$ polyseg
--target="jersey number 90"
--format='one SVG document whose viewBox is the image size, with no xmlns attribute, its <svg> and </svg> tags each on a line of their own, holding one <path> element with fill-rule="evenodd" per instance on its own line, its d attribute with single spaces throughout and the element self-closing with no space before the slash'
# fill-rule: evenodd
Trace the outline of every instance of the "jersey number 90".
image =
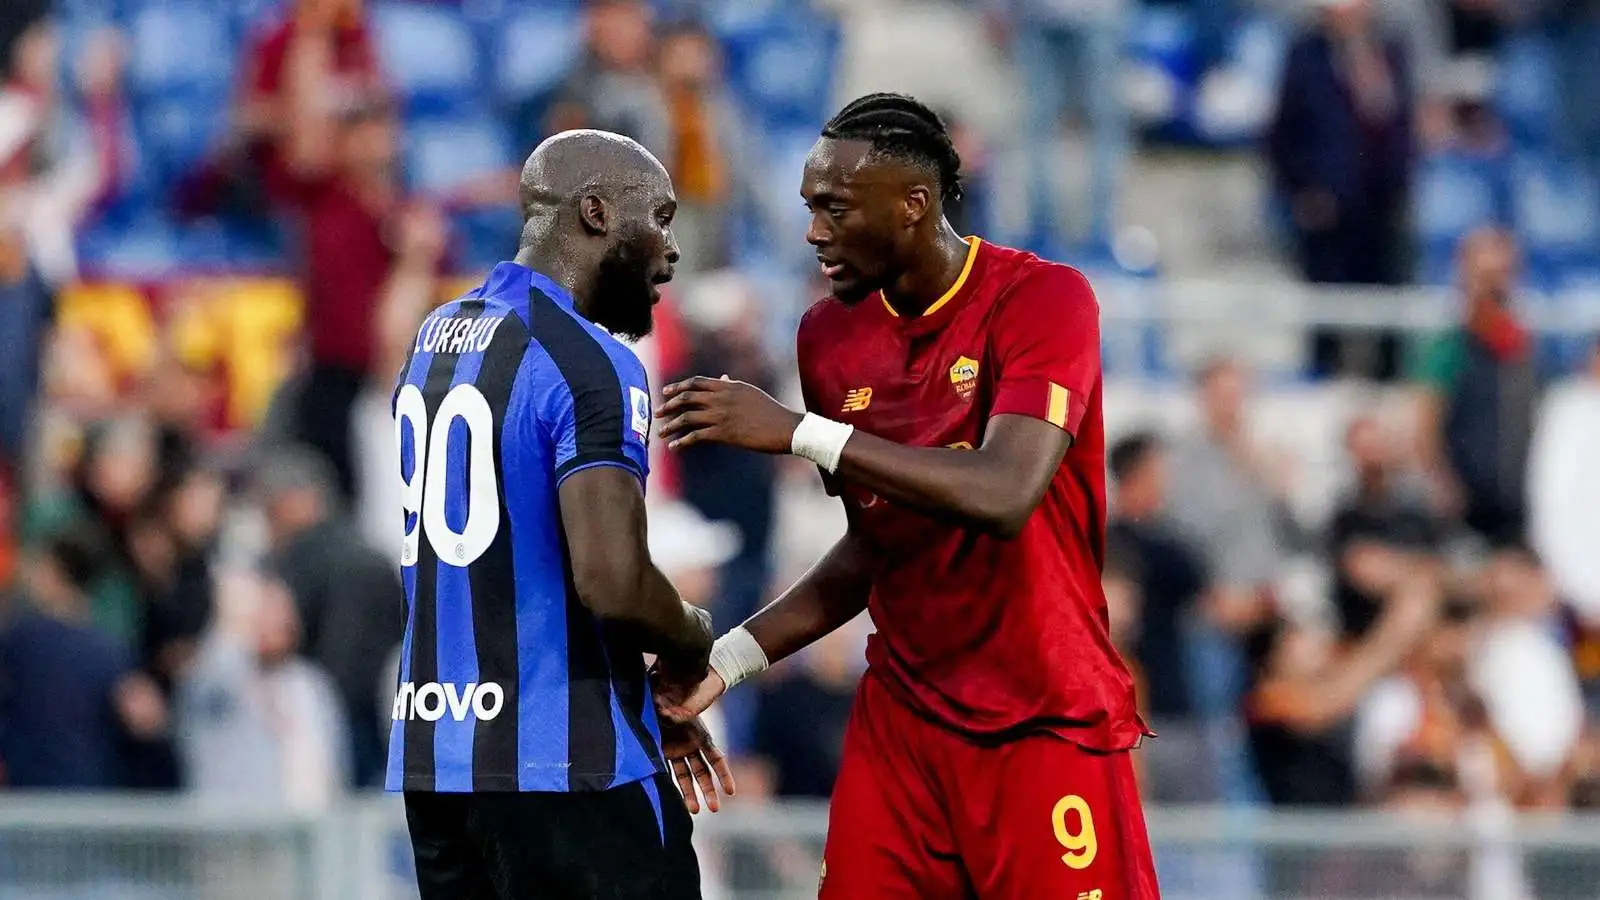
<svg viewBox="0 0 1600 900">
<path fill-rule="evenodd" d="M 402 550 L 402 567 L 417 564 L 420 537 L 425 533 L 440 562 L 462 568 L 470 564 L 488 550 L 500 529 L 499 493 L 493 437 L 493 414 L 484 395 L 472 384 L 460 384 L 450 390 L 441 401 L 431 426 L 422 390 L 412 384 L 401 386 L 395 404 L 395 435 L 398 451 L 404 455 L 406 430 L 410 428 L 411 466 L 401 459 L 402 501 L 406 524 Z M 466 471 L 455 476 L 467 478 L 465 495 L 466 513 L 464 528 L 457 532 L 445 518 L 452 425 L 457 418 L 465 424 L 469 443 Z"/>
</svg>

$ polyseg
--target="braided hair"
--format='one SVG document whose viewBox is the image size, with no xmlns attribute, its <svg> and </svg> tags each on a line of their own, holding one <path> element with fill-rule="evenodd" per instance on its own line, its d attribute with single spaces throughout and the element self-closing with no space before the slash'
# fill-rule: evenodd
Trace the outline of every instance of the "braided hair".
<svg viewBox="0 0 1600 900">
<path fill-rule="evenodd" d="M 869 158 L 897 160 L 924 169 L 937 179 L 942 202 L 957 202 L 962 198 L 961 161 L 945 124 L 932 109 L 910 96 L 892 93 L 873 93 L 858 98 L 841 109 L 822 129 L 822 137 L 837 140 L 859 140 L 872 144 Z"/>
</svg>

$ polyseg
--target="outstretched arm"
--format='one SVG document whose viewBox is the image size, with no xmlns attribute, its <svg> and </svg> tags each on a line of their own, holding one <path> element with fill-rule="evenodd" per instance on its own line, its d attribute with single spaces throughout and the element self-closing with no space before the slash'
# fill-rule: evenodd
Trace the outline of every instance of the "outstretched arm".
<svg viewBox="0 0 1600 900">
<path fill-rule="evenodd" d="M 1024 415 L 1002 414 L 989 420 L 984 441 L 976 451 L 906 446 L 859 431 L 848 433 L 832 474 L 860 485 L 883 498 L 932 515 L 946 517 L 1003 537 L 1017 534 L 1037 506 L 1072 441 L 1069 433 L 1045 420 Z M 703 441 L 720 442 L 771 453 L 805 452 L 803 414 L 787 409 L 752 384 L 700 377 L 668 386 L 660 415 L 668 419 L 661 432 L 673 450 Z"/>
<path fill-rule="evenodd" d="M 720 638 L 712 655 L 712 669 L 702 683 L 685 697 L 658 695 L 663 713 L 681 722 L 704 711 L 733 684 L 802 649 L 854 619 L 866 608 L 871 579 L 868 554 L 853 527 L 810 569 L 792 587 L 737 628 Z"/>
</svg>

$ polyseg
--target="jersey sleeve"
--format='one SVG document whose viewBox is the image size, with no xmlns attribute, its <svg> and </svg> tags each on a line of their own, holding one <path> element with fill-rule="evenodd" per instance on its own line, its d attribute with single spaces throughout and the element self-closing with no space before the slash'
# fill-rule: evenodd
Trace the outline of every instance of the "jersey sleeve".
<svg viewBox="0 0 1600 900">
<path fill-rule="evenodd" d="M 802 318 L 797 330 L 796 343 L 796 362 L 804 411 L 828 417 L 828 411 L 821 409 L 817 394 L 818 376 L 816 365 L 819 355 L 816 351 L 822 326 L 818 321 L 817 307 L 812 307 Z M 825 492 L 830 496 L 839 496 L 840 488 L 836 479 L 824 469 L 817 467 Z"/>
<path fill-rule="evenodd" d="M 1028 276 L 993 319 L 990 342 L 998 362 L 996 394 L 990 415 L 1019 414 L 1044 420 L 1075 437 L 1091 395 L 1101 375 L 1099 308 L 1087 279 L 1074 269 L 1055 265 Z"/>
<path fill-rule="evenodd" d="M 648 441 L 653 418 L 647 378 L 642 363 L 624 348 L 614 352 L 591 354 L 586 365 L 568 365 L 548 381 L 539 418 L 554 448 L 555 479 L 558 484 L 577 471 L 605 464 L 627 469 L 643 482 L 649 474 Z"/>
</svg>

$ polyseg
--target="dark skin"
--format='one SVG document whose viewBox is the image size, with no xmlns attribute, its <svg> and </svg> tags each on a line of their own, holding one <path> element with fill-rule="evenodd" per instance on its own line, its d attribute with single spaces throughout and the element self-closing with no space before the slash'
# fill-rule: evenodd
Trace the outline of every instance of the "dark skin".
<svg viewBox="0 0 1600 900">
<path fill-rule="evenodd" d="M 648 332 L 651 306 L 660 300 L 658 286 L 670 279 L 679 254 L 670 226 L 677 206 L 668 175 L 656 158 L 627 137 L 596 131 L 563 132 L 539 145 L 523 168 L 520 191 L 525 224 L 516 262 L 546 275 L 571 292 L 578 313 L 615 332 Z M 657 656 L 653 677 L 670 693 L 675 685 L 694 685 L 704 678 L 713 635 L 710 614 L 685 602 L 648 555 L 645 497 L 635 475 L 616 466 L 597 466 L 577 471 L 561 483 L 558 499 L 574 585 L 581 601 L 598 617 L 629 635 L 643 651 Z M 663 723 L 663 747 L 691 812 L 699 812 L 695 783 L 713 812 L 720 806 L 714 774 L 724 793 L 734 794 L 734 783 L 726 761 L 698 719 Z"/>
<path fill-rule="evenodd" d="M 957 279 L 969 248 L 943 218 L 936 178 L 921 168 L 891 159 L 873 159 L 867 142 L 820 139 L 808 158 L 801 191 L 813 218 L 807 235 L 840 301 L 854 305 L 881 292 L 901 316 L 918 315 L 943 295 Z M 888 501 L 1004 539 L 1018 535 L 1035 510 L 1071 444 L 1070 435 L 1048 423 L 1028 416 L 1000 415 L 988 420 L 982 445 L 973 451 L 907 446 L 856 430 L 846 444 L 835 476 L 862 486 Z M 709 440 L 765 453 L 788 453 L 801 416 L 751 384 L 697 376 L 664 388 L 665 402 L 655 415 L 662 420 L 661 434 L 673 450 Z M 861 542 L 853 526 L 842 540 L 791 589 L 744 624 L 772 661 L 777 661 L 848 621 L 865 607 L 870 581 Z M 726 687 L 714 670 L 689 698 L 662 706 L 671 718 L 682 718 L 703 712 Z"/>
</svg>

